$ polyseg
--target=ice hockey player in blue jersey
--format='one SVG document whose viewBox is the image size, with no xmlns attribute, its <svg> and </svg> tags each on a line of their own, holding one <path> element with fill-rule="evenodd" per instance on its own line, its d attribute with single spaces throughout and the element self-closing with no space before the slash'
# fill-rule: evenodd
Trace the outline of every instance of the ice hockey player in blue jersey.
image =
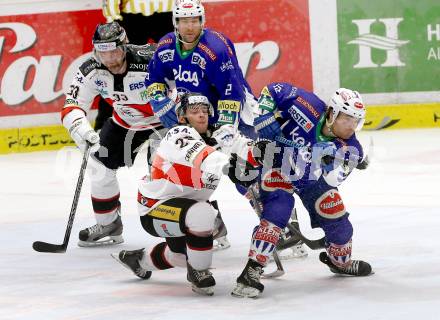
<svg viewBox="0 0 440 320">
<path fill-rule="evenodd" d="M 366 110 L 359 92 L 343 88 L 337 89 L 327 105 L 313 93 L 286 83 L 273 83 L 263 88 L 259 100 L 259 116 L 254 119 L 255 126 L 262 141 L 257 143 L 264 152 L 264 159 L 259 159 L 264 165 L 260 175 L 259 189 L 260 193 L 259 198 L 263 209 L 259 225 L 254 228 L 248 262 L 238 279 L 231 295 L 242 297 L 258 297 L 264 288 L 259 279 L 279 239 L 281 230 L 285 228 L 295 204 L 294 192 L 299 196 L 309 214 L 312 228 L 321 227 L 325 234 L 326 252 L 321 252 L 320 261 L 326 264 L 333 273 L 355 276 L 365 276 L 372 273 L 371 267 L 367 262 L 351 259 L 353 227 L 348 218 L 349 214 L 345 207 L 337 187 L 342 183 L 363 158 L 363 150 L 354 132 L 363 127 Z"/>
<path fill-rule="evenodd" d="M 174 111 L 175 103 L 168 93 L 174 89 L 181 94 L 185 92 L 198 92 L 208 97 L 215 110 L 215 115 L 210 123 L 219 125 L 228 124 L 236 124 L 241 111 L 241 125 L 245 124 L 252 126 L 252 114 L 249 106 L 256 102 L 238 64 L 235 49 L 231 40 L 221 33 L 204 27 L 205 21 L 204 7 L 199 0 L 177 0 L 173 9 L 173 21 L 175 32 L 168 33 L 159 41 L 158 48 L 149 66 L 149 74 L 146 79 L 147 95 L 152 98 L 152 102 L 155 113 L 160 119 L 164 126 L 171 127 L 178 122 Z"/>
<path fill-rule="evenodd" d="M 173 23 L 175 31 L 167 34 L 159 42 L 157 50 L 149 66 L 149 73 L 145 81 L 147 92 L 155 114 L 165 127 L 169 128 L 178 123 L 175 111 L 175 105 L 182 93 L 195 92 L 200 93 L 207 97 L 214 108 L 215 115 L 210 120 L 210 124 L 218 128 L 224 125 L 233 124 L 235 129 L 239 129 L 243 134 L 251 138 L 256 138 L 256 133 L 253 127 L 253 108 L 256 102 L 239 66 L 234 46 L 231 40 L 221 33 L 204 27 L 205 21 L 205 12 L 200 0 L 177 0 L 173 8 Z M 215 241 L 217 249 L 223 249 L 231 246 L 226 238 L 227 230 L 219 213 L 216 223 Z M 217 206 L 215 200 L 213 205 Z"/>
</svg>

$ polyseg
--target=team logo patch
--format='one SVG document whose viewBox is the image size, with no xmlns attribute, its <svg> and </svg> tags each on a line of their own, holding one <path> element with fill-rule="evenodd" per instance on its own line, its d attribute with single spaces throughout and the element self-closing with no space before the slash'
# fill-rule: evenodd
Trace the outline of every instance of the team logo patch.
<svg viewBox="0 0 440 320">
<path fill-rule="evenodd" d="M 275 108 L 275 103 L 271 96 L 263 95 L 261 95 L 258 101 L 259 108 L 270 112 L 273 112 Z"/>
<path fill-rule="evenodd" d="M 217 57 L 212 50 L 205 45 L 206 44 L 200 43 L 197 46 L 199 49 L 206 53 L 211 60 L 214 61 L 218 58 Z"/>
<path fill-rule="evenodd" d="M 304 131 L 309 132 L 314 126 L 312 121 L 299 109 L 296 106 L 292 105 L 288 110 L 289 113 L 294 120 Z"/>
<path fill-rule="evenodd" d="M 217 110 L 220 111 L 226 111 L 239 112 L 241 108 L 241 104 L 239 101 L 229 100 L 219 100 L 218 102 L 218 106 Z"/>
<path fill-rule="evenodd" d="M 261 95 L 271 96 L 269 89 L 268 89 L 266 85 L 262 90 L 261 93 Z"/>
<path fill-rule="evenodd" d="M 359 109 L 363 109 L 364 107 L 364 105 L 362 103 L 358 102 L 356 102 L 355 104 L 354 102 L 354 106 Z"/>
<path fill-rule="evenodd" d="M 169 49 L 159 52 L 158 55 L 159 59 L 164 63 L 166 62 L 173 61 L 174 59 L 174 54 L 175 50 Z"/>
<path fill-rule="evenodd" d="M 234 67 L 231 60 L 230 59 L 226 62 L 223 62 L 220 68 L 221 72 L 225 72 L 225 71 L 234 69 Z"/>
<path fill-rule="evenodd" d="M 268 171 L 267 171 L 262 178 L 262 184 L 261 186 L 263 190 L 271 192 L 280 189 L 293 194 L 294 190 L 292 185 L 289 181 L 281 172 L 280 170 L 272 169 Z"/>
<path fill-rule="evenodd" d="M 178 222 L 173 222 L 157 219 L 153 219 L 153 227 L 157 234 L 161 237 L 172 237 L 183 236 L 185 235 L 181 232 L 180 227 Z"/>
<path fill-rule="evenodd" d="M 147 89 L 147 95 L 149 96 L 153 96 L 160 93 L 164 93 L 166 90 L 166 88 L 164 84 L 160 83 L 152 83 Z"/>
<path fill-rule="evenodd" d="M 165 205 L 159 205 L 159 206 L 155 208 L 148 213 L 149 216 L 166 220 L 174 221 L 178 222 L 180 218 L 180 215 L 182 210 L 181 208 L 173 207 Z"/>
<path fill-rule="evenodd" d="M 317 200 L 315 204 L 315 208 L 319 215 L 323 216 L 324 218 L 335 219 L 343 216 L 346 212 L 342 199 L 340 195 L 336 189 L 331 189 L 326 192 L 320 197 Z"/>
<path fill-rule="evenodd" d="M 205 70 L 206 68 L 206 60 L 199 54 L 195 52 L 194 52 L 191 59 L 191 63 L 197 65 L 202 69 Z"/>
</svg>

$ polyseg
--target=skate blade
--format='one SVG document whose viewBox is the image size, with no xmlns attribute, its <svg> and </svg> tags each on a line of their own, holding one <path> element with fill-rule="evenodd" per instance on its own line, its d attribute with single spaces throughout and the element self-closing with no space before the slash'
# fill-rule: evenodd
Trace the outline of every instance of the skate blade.
<svg viewBox="0 0 440 320">
<path fill-rule="evenodd" d="M 339 271 L 333 270 L 330 267 L 330 271 L 335 275 L 333 276 L 349 278 L 358 277 L 367 277 L 371 276 L 375 274 L 374 270 L 372 270 L 369 274 L 365 275 L 353 275 L 341 273 Z"/>
<path fill-rule="evenodd" d="M 97 241 L 89 242 L 91 241 L 85 241 L 79 240 L 78 242 L 78 246 L 81 247 L 93 247 L 106 246 L 120 244 L 124 242 L 122 235 L 118 235 L 120 236 L 115 236 L 105 237 Z"/>
<path fill-rule="evenodd" d="M 258 289 L 243 285 L 244 284 L 239 283 L 238 282 L 233 290 L 232 289 L 231 295 L 235 297 L 244 298 L 254 298 L 252 299 L 258 298 L 261 293 Z"/>
<path fill-rule="evenodd" d="M 116 253 L 112 253 L 110 254 L 112 258 L 113 258 L 118 262 L 125 268 L 131 271 L 132 273 L 132 270 L 124 263 L 119 259 L 119 252 L 114 252 Z"/>
<path fill-rule="evenodd" d="M 199 288 L 194 285 L 192 285 L 192 291 L 194 292 L 202 295 L 213 296 L 214 292 L 214 286 L 210 287 L 203 288 Z"/>
<path fill-rule="evenodd" d="M 302 259 L 307 257 L 308 253 L 306 248 L 304 244 L 300 244 L 302 245 L 296 245 L 292 247 L 280 250 L 277 251 L 280 259 L 281 260 Z M 273 260 L 272 256 L 270 260 Z"/>
<path fill-rule="evenodd" d="M 270 278 L 274 278 L 283 276 L 285 273 L 285 271 L 283 270 L 278 270 L 278 269 L 270 273 L 264 273 L 260 276 L 263 278 L 267 278 L 266 279 Z"/>
<path fill-rule="evenodd" d="M 144 280 L 148 280 L 151 276 L 151 271 L 148 272 L 150 272 L 150 276 L 146 277 L 142 277 L 136 274 L 132 269 L 119 259 L 119 252 L 115 252 L 117 253 L 112 253 L 110 254 L 112 258 L 113 258 L 125 268 L 131 272 L 132 273 L 139 278 Z"/>
<path fill-rule="evenodd" d="M 214 243 L 213 248 L 214 251 L 218 251 L 227 249 L 231 246 L 229 242 L 226 237 L 222 237 L 220 238 L 214 239 Z"/>
</svg>

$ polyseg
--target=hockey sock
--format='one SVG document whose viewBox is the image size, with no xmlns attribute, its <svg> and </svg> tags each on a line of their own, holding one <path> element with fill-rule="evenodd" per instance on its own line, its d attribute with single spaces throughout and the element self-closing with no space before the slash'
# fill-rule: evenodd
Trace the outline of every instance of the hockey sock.
<svg viewBox="0 0 440 320">
<path fill-rule="evenodd" d="M 171 251 L 166 242 L 162 242 L 157 245 L 147 252 L 143 257 L 140 262 L 141 267 L 145 269 L 150 271 L 159 270 L 163 270 L 175 267 L 186 267 L 186 257 L 184 254 Z"/>
<path fill-rule="evenodd" d="M 345 267 L 349 265 L 351 261 L 352 245 L 352 241 L 350 238 L 350 241 L 342 245 L 338 245 L 330 242 L 326 248 L 327 253 L 332 263 L 336 266 L 341 267 Z"/>
<path fill-rule="evenodd" d="M 262 219 L 259 224 L 254 230 L 250 250 L 248 254 L 249 258 L 257 262 L 263 266 L 266 266 L 269 261 L 271 255 L 280 237 L 281 229 L 274 224 L 264 219 Z"/>
<path fill-rule="evenodd" d="M 212 257 L 213 249 L 212 251 L 213 243 L 213 236 L 211 235 L 204 237 L 197 236 L 193 234 L 188 233 L 186 237 L 187 251 L 188 263 L 196 270 L 203 270 L 208 269 L 212 262 Z"/>
</svg>

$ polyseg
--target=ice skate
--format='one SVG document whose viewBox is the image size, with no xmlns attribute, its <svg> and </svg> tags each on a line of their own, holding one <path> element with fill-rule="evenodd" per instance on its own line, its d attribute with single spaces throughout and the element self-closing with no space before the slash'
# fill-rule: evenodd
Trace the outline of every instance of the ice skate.
<svg viewBox="0 0 440 320">
<path fill-rule="evenodd" d="M 237 279 L 237 283 L 233 290 L 232 289 L 231 295 L 237 297 L 256 298 L 262 293 L 264 289 L 264 285 L 260 282 L 260 278 L 263 272 L 263 267 L 257 262 L 249 258 L 248 262 L 240 276 Z"/>
<path fill-rule="evenodd" d="M 224 237 L 221 237 L 214 239 L 213 248 L 214 251 L 217 251 L 224 250 L 230 247 L 230 243 L 226 236 L 222 236 Z"/>
<path fill-rule="evenodd" d="M 230 243 L 227 238 L 227 230 L 226 226 L 223 221 L 220 213 L 218 209 L 217 201 L 212 201 L 211 204 L 218 212 L 218 213 L 215 220 L 213 234 L 213 239 L 214 241 L 213 246 L 213 250 L 215 251 L 224 250 L 230 247 Z"/>
<path fill-rule="evenodd" d="M 145 253 L 144 248 L 141 249 L 131 251 L 123 250 L 118 253 L 112 253 L 111 256 L 125 267 L 133 272 L 137 276 L 142 279 L 149 279 L 153 273 L 141 267 L 139 262 L 142 258 Z"/>
<path fill-rule="evenodd" d="M 286 260 L 295 259 L 306 258 L 308 255 L 307 249 L 304 243 L 300 240 L 297 243 L 288 248 L 280 250 L 277 251 L 279 256 L 281 260 Z"/>
<path fill-rule="evenodd" d="M 351 260 L 351 264 L 346 267 L 339 267 L 333 264 L 328 256 L 326 252 L 321 252 L 319 256 L 320 261 L 325 264 L 330 268 L 330 271 L 336 274 L 351 276 L 366 276 L 374 274 L 370 264 L 364 261 L 360 260 Z"/>
<path fill-rule="evenodd" d="M 300 230 L 300 228 L 297 217 L 296 209 L 293 209 L 291 215 L 291 219 L 287 226 L 283 231 L 279 240 L 277 244 L 277 251 L 279 256 L 281 260 L 287 260 L 291 259 L 304 258 L 308 256 L 308 253 L 305 245 L 301 239 L 288 228 L 292 225 L 296 230 Z"/>
<path fill-rule="evenodd" d="M 213 247 L 214 251 L 223 250 L 224 250 L 230 247 L 230 244 L 227 238 L 227 230 L 225 225 L 219 214 L 216 218 L 215 223 L 213 234 L 213 241 L 214 239 Z"/>
<path fill-rule="evenodd" d="M 78 246 L 83 247 L 90 247 L 104 245 L 110 245 L 119 244 L 124 242 L 122 235 L 123 227 L 120 215 L 118 215 L 117 219 L 110 224 L 105 226 L 98 224 L 96 224 L 88 228 L 84 229 L 79 232 L 79 239 Z"/>
<path fill-rule="evenodd" d="M 211 272 L 207 270 L 196 270 L 187 262 L 187 279 L 192 285 L 192 291 L 204 295 L 212 296 L 214 293 L 214 287 L 216 283 L 213 277 Z"/>
</svg>

